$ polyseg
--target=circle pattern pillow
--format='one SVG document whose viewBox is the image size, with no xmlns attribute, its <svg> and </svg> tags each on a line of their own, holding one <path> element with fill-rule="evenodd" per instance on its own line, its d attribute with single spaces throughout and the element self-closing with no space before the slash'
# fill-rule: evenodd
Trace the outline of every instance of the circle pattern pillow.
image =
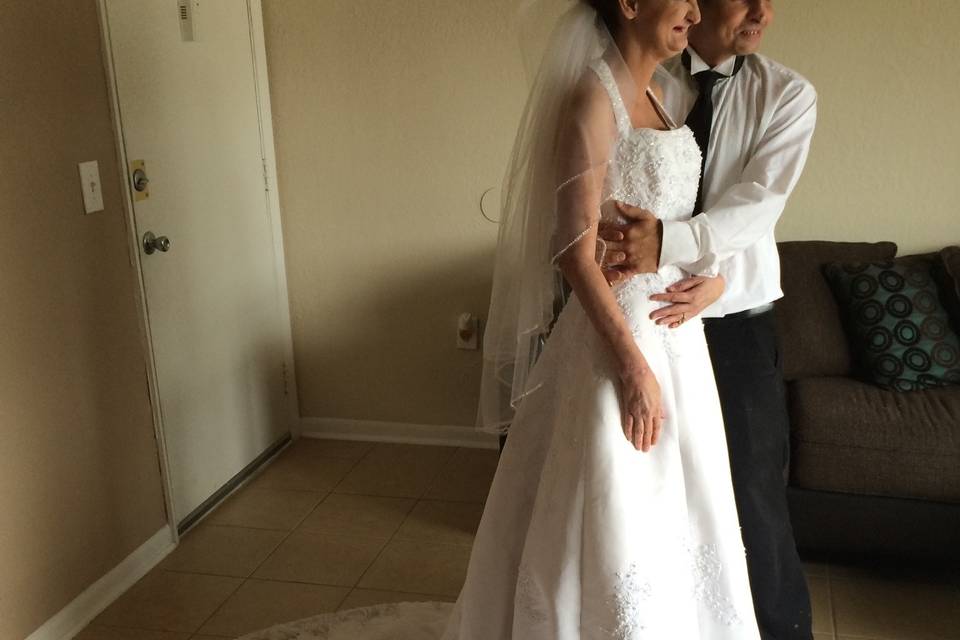
<svg viewBox="0 0 960 640">
<path fill-rule="evenodd" d="M 910 260 L 879 263 L 827 264 L 824 271 L 843 313 L 852 349 L 865 377 L 883 388 L 899 391 L 912 391 L 960 383 L 960 339 L 952 329 L 949 317 L 941 302 L 940 293 L 931 274 L 932 261 Z"/>
</svg>

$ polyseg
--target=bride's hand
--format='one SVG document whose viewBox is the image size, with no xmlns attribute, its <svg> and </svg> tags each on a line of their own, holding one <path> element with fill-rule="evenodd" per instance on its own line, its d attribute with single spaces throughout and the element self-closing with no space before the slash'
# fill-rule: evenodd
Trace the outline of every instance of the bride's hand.
<svg viewBox="0 0 960 640">
<path fill-rule="evenodd" d="M 698 315 L 719 299 L 724 292 L 726 283 L 723 276 L 712 277 L 696 276 L 686 278 L 668 287 L 665 293 L 650 296 L 651 300 L 668 303 L 668 305 L 651 313 L 649 317 L 659 325 L 666 325 L 671 329 L 676 329 L 684 323 Z"/>
<path fill-rule="evenodd" d="M 621 388 L 620 398 L 623 430 L 627 439 L 638 450 L 647 452 L 658 442 L 662 427 L 663 417 L 660 387 L 652 371 L 647 367 L 630 366 L 624 369 L 620 374 Z"/>
</svg>

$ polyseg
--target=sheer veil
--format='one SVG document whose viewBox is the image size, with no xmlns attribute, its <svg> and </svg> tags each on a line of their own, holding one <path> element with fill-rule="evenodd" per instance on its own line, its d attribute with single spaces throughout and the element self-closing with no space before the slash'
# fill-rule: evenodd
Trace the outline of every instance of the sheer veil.
<svg viewBox="0 0 960 640">
<path fill-rule="evenodd" d="M 639 94 L 610 34 L 594 9 L 582 1 L 577 1 L 562 15 L 553 31 L 533 83 L 520 123 L 502 190 L 500 225 L 491 301 L 484 338 L 483 363 L 478 429 L 500 433 L 506 432 L 521 399 L 539 388 L 529 377 L 543 339 L 549 332 L 564 298 L 564 284 L 555 262 L 567 249 L 588 236 L 600 219 L 601 202 L 615 187 L 610 183 L 619 172 L 608 170 L 616 160 L 616 142 L 619 135 L 610 99 L 590 67 L 603 60 L 612 72 L 623 100 L 628 104 Z M 543 13 L 529 9 L 528 14 Z"/>
</svg>

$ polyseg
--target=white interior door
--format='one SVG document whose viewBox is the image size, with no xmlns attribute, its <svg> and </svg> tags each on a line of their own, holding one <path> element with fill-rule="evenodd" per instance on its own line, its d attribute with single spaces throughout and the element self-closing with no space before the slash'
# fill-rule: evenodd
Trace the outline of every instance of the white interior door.
<svg viewBox="0 0 960 640">
<path fill-rule="evenodd" d="M 274 231 L 266 185 L 250 9 L 245 0 L 192 0 L 181 15 L 178 0 L 106 0 L 105 4 L 127 167 L 142 159 L 149 182 L 145 199 L 135 193 L 134 216 L 139 239 L 149 232 L 169 238 L 169 251 L 140 254 L 175 520 L 181 522 L 241 470 L 288 432 L 291 421 L 284 398 L 290 335 L 286 314 L 282 310 Z M 192 18 L 193 42 L 181 23 L 184 16 Z"/>
</svg>

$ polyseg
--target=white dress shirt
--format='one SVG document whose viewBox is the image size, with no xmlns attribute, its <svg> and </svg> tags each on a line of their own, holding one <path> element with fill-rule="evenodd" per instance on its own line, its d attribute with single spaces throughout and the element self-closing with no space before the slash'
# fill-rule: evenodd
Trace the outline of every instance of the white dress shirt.
<svg viewBox="0 0 960 640">
<path fill-rule="evenodd" d="M 765 57 L 757 54 L 746 57 L 740 71 L 731 78 L 718 81 L 713 91 L 714 114 L 704 174 L 703 213 L 687 221 L 664 221 L 661 266 L 674 264 L 691 273 L 706 275 L 723 274 L 727 288 L 721 298 L 704 312 L 703 317 L 719 317 L 771 303 L 782 296 L 779 258 L 773 230 L 804 168 L 816 122 L 817 95 L 812 85 L 797 73 Z M 679 56 L 664 63 L 655 77 L 663 89 L 665 107 L 677 122 L 684 122 L 698 96 L 697 84 L 690 75 L 710 68 L 691 47 L 691 68 L 688 73 Z M 732 74 L 736 60 L 733 56 L 713 70 L 726 75 Z"/>
</svg>

